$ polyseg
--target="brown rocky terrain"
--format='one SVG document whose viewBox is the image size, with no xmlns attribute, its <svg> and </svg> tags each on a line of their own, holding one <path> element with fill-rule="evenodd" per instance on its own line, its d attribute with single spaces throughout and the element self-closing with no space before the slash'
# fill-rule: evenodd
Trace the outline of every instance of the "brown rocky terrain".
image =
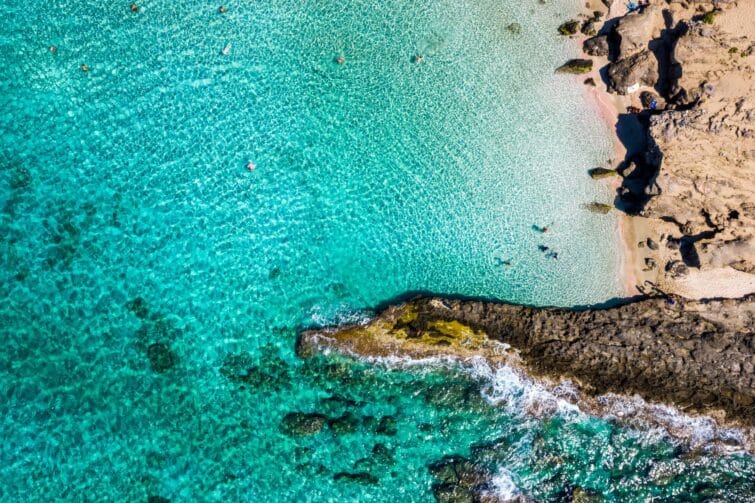
<svg viewBox="0 0 755 503">
<path fill-rule="evenodd" d="M 629 245 L 642 247 L 636 258 L 637 280 L 648 280 L 660 290 L 692 298 L 738 297 L 755 291 L 755 89 L 755 2 L 741 1 L 704 2 L 656 1 L 641 11 L 610 16 L 600 35 L 585 42 L 586 52 L 606 56 L 606 86 L 609 91 L 623 96 L 622 103 L 631 107 L 625 115 L 635 115 L 646 130 L 645 148 L 629 153 L 628 158 L 616 166 L 623 177 L 616 206 L 634 216 L 634 242 Z M 610 9 L 615 14 L 624 7 Z"/>
<path fill-rule="evenodd" d="M 300 355 L 306 356 L 325 347 L 360 356 L 381 356 L 402 355 L 418 358 L 451 354 L 463 358 L 482 356 L 491 361 L 519 365 L 530 375 L 557 379 L 568 378 L 577 381 L 582 392 L 593 396 L 610 392 L 639 395 L 649 401 L 673 404 L 688 412 L 723 411 L 725 421 L 755 428 L 755 295 L 746 298 L 705 301 L 653 298 L 606 309 L 575 310 L 531 307 L 486 302 L 419 298 L 402 305 L 389 308 L 368 324 L 318 332 L 306 332 L 301 335 L 298 348 Z"/>
</svg>

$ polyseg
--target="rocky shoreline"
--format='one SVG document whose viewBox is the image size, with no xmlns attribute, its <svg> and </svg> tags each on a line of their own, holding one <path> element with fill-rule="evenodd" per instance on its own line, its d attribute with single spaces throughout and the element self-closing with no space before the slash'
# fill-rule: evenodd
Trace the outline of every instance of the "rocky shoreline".
<svg viewBox="0 0 755 503">
<path fill-rule="evenodd" d="M 676 298 L 650 298 L 610 308 L 578 310 L 530 307 L 481 301 L 420 298 L 387 309 L 369 323 L 332 330 L 303 332 L 299 338 L 298 353 L 303 357 L 327 349 L 363 357 L 403 356 L 421 358 L 451 355 L 464 359 L 481 356 L 491 362 L 519 366 L 533 377 L 573 380 L 584 395 L 597 396 L 611 392 L 626 395 L 638 395 L 648 401 L 674 405 L 686 412 L 710 414 L 724 422 L 752 429 L 755 424 L 755 295 L 744 298 L 699 301 Z"/>
<path fill-rule="evenodd" d="M 585 83 L 593 86 L 617 107 L 615 129 L 624 148 L 617 159 L 608 164 L 618 191 L 613 206 L 624 214 L 628 227 L 630 293 L 659 290 L 689 298 L 739 297 L 755 291 L 755 102 L 755 41 L 750 38 L 755 19 L 755 6 L 752 2 L 720 1 L 656 1 L 628 13 L 623 3 L 607 0 L 595 11 L 562 26 L 562 33 L 591 36 L 583 41 L 583 48 L 595 69 Z"/>
</svg>

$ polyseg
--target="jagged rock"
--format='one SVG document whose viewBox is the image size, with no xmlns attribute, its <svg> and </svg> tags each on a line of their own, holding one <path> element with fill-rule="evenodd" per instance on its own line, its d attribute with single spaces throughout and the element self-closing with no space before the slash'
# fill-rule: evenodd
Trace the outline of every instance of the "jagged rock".
<svg viewBox="0 0 755 503">
<path fill-rule="evenodd" d="M 388 309 L 370 324 L 322 332 L 304 332 L 299 347 L 312 345 L 366 356 L 401 355 L 420 358 L 447 353 L 493 357 L 499 354 L 499 345 L 485 345 L 490 340 L 511 345 L 526 368 L 538 375 L 577 378 L 586 393 L 603 394 L 610 391 L 629 395 L 637 393 L 648 400 L 681 405 L 692 411 L 723 409 L 729 418 L 755 427 L 755 405 L 745 405 L 755 398 L 755 373 L 743 374 L 717 362 L 724 361 L 743 365 L 755 361 L 755 344 L 743 334 L 755 334 L 755 294 L 740 300 L 685 301 L 679 298 L 653 298 L 606 309 L 576 310 L 528 307 L 499 303 L 445 299 L 421 298 Z M 442 483 L 474 485 L 478 481 L 476 464 L 456 455 L 433 465 L 430 472 Z M 468 328 L 439 349 L 431 335 L 439 321 L 447 324 L 450 319 Z M 669 263 L 669 269 L 678 274 L 687 269 L 683 262 Z M 741 393 L 745 399 L 734 399 L 734 393 Z M 417 337 L 407 338 L 409 331 Z"/>
<path fill-rule="evenodd" d="M 648 237 L 646 241 L 647 247 L 651 250 L 655 251 L 659 250 L 659 245 L 652 239 Z"/>
<path fill-rule="evenodd" d="M 605 35 L 598 35 L 590 38 L 584 41 L 583 46 L 584 52 L 592 56 L 600 56 L 598 57 L 608 56 L 609 52 L 609 48 L 608 37 Z"/>
<path fill-rule="evenodd" d="M 593 19 L 588 19 L 582 24 L 580 29 L 581 33 L 590 36 L 595 36 L 599 28 L 599 25 L 597 21 Z"/>
<path fill-rule="evenodd" d="M 659 35 L 664 26 L 664 22 L 661 7 L 656 5 L 652 5 L 642 10 L 641 14 L 637 12 L 628 13 L 620 19 L 615 28 L 615 33 L 619 41 L 618 59 L 625 59 L 642 51 L 647 49 L 649 41 Z"/>
<path fill-rule="evenodd" d="M 588 170 L 588 174 L 589 174 L 591 178 L 596 179 L 611 177 L 618 175 L 617 171 L 614 169 L 610 169 L 599 167 Z"/>
<path fill-rule="evenodd" d="M 585 79 L 583 83 L 586 85 L 594 87 L 596 86 L 596 82 L 595 82 L 594 78 L 590 77 L 586 79 Z"/>
<path fill-rule="evenodd" d="M 634 87 L 639 85 L 654 86 L 659 78 L 658 69 L 658 65 L 654 55 L 647 50 L 644 50 L 629 57 L 610 64 L 607 72 L 609 83 L 609 90 L 619 94 L 627 94 Z"/>
<path fill-rule="evenodd" d="M 643 270 L 647 271 L 654 270 L 657 266 L 657 264 L 655 260 L 651 257 L 647 257 L 644 259 L 645 269 Z"/>
<path fill-rule="evenodd" d="M 306 436 L 315 434 L 321 431 L 327 420 L 326 416 L 316 413 L 291 412 L 285 415 L 281 422 L 281 430 L 286 434 L 290 436 Z"/>
<path fill-rule="evenodd" d="M 669 76 L 671 87 L 670 95 L 674 103 L 681 105 L 688 105 L 696 102 L 706 95 L 704 84 L 708 83 L 711 67 L 714 62 L 725 60 L 728 53 L 728 45 L 705 31 L 714 31 L 716 28 L 708 28 L 700 25 L 686 23 L 684 26 L 683 35 L 676 40 L 670 55 L 671 65 Z"/>
<path fill-rule="evenodd" d="M 588 59 L 571 59 L 561 66 L 556 69 L 556 73 L 560 73 L 579 74 L 588 72 L 592 70 L 593 66 L 593 61 Z"/>
<path fill-rule="evenodd" d="M 576 34 L 579 30 L 580 26 L 579 22 L 575 20 L 570 20 L 561 24 L 558 28 L 558 32 L 562 35 L 567 36 Z"/>
<path fill-rule="evenodd" d="M 689 271 L 688 267 L 680 260 L 674 260 L 667 263 L 665 269 L 668 274 L 673 278 L 679 278 L 688 275 Z"/>
</svg>

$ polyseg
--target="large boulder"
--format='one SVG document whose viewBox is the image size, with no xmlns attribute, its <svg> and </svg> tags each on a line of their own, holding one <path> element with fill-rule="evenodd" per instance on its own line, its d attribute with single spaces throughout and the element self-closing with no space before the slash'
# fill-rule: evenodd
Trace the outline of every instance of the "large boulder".
<svg viewBox="0 0 755 503">
<path fill-rule="evenodd" d="M 647 50 L 643 51 L 609 65 L 608 70 L 609 90 L 618 94 L 627 94 L 632 92 L 637 89 L 642 85 L 651 87 L 655 85 L 659 77 L 657 60 L 654 55 Z"/>
<path fill-rule="evenodd" d="M 619 42 L 619 50 L 618 59 L 624 59 L 647 49 L 649 41 L 660 36 L 660 32 L 665 26 L 661 7 L 656 5 L 652 5 L 645 8 L 641 13 L 635 12 L 630 13 L 621 18 L 614 29 Z"/>
<path fill-rule="evenodd" d="M 609 52 L 609 48 L 608 37 L 605 35 L 600 35 L 588 39 L 584 41 L 583 46 L 584 52 L 590 55 L 595 56 L 608 56 Z"/>
</svg>

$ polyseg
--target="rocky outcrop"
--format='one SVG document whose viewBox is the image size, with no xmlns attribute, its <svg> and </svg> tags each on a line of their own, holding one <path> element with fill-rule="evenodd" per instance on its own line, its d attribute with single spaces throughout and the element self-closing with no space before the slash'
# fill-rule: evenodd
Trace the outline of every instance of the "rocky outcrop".
<svg viewBox="0 0 755 503">
<path fill-rule="evenodd" d="M 599 56 L 603 57 L 608 56 L 609 52 L 609 48 L 608 37 L 605 35 L 600 35 L 588 39 L 584 41 L 583 45 L 583 49 L 586 54 L 593 56 Z"/>
<path fill-rule="evenodd" d="M 701 412 L 724 410 L 727 419 L 751 427 L 755 426 L 755 295 L 741 300 L 687 301 L 682 299 L 654 298 L 608 309 L 575 310 L 561 309 L 542 309 L 498 303 L 421 298 L 387 310 L 367 325 L 347 327 L 338 330 L 302 333 L 298 345 L 299 355 L 308 356 L 326 347 L 357 355 L 376 356 L 407 355 L 415 358 L 452 354 L 462 357 L 483 356 L 492 361 L 517 359 L 530 375 L 576 379 L 585 393 L 596 395 L 605 393 L 638 394 L 648 400 L 678 405 L 681 409 Z M 509 344 L 516 356 L 506 356 L 499 343 Z"/>
<path fill-rule="evenodd" d="M 659 77 L 657 60 L 653 54 L 647 50 L 643 50 L 626 58 L 610 64 L 608 68 L 609 90 L 619 94 L 626 94 L 635 90 L 639 89 L 639 86 L 646 86 L 653 87 L 657 82 Z"/>
<path fill-rule="evenodd" d="M 624 59 L 632 56 L 648 48 L 648 44 L 650 40 L 659 36 L 661 30 L 664 26 L 664 22 L 661 7 L 657 5 L 652 5 L 639 12 L 633 12 L 621 17 L 615 28 L 614 32 L 618 42 L 618 59 Z"/>
<path fill-rule="evenodd" d="M 586 73 L 592 70 L 593 66 L 593 61 L 589 59 L 571 59 L 561 66 L 556 69 L 556 73 L 560 73 L 579 74 Z"/>
</svg>

